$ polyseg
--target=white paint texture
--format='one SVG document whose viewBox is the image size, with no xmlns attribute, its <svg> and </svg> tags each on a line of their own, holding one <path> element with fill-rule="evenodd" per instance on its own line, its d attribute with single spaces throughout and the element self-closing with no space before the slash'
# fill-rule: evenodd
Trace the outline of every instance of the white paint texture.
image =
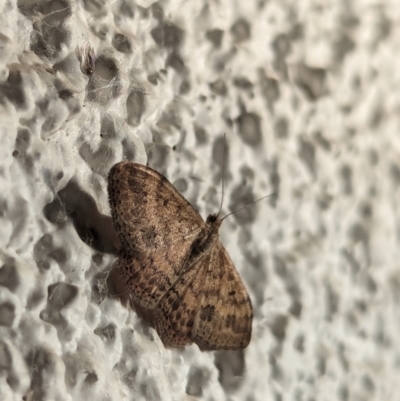
<svg viewBox="0 0 400 401">
<path fill-rule="evenodd" d="M 400 212 L 398 204 L 400 181 L 400 8 L 396 0 L 284 1 L 146 1 L 80 1 L 0 1 L 0 400 L 201 400 L 390 401 L 399 400 L 400 338 Z M 111 165 L 123 159 L 147 163 L 169 177 L 204 216 L 218 209 L 220 199 L 223 132 L 227 137 L 224 213 L 274 191 L 274 196 L 225 220 L 220 235 L 251 294 L 255 313 L 252 343 L 243 353 L 201 353 L 195 345 L 182 350 L 165 350 L 155 331 L 110 295 L 105 282 L 114 258 L 105 180 Z M 89 41 L 97 56 L 95 73 L 88 78 L 81 70 L 76 51 Z"/>
</svg>

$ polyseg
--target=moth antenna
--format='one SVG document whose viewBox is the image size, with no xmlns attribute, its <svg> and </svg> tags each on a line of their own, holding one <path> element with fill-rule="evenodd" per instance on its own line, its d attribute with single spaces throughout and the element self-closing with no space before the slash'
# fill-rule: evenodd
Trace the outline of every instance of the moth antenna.
<svg viewBox="0 0 400 401">
<path fill-rule="evenodd" d="M 224 196 L 224 188 L 225 170 L 225 160 L 226 142 L 226 134 L 224 133 L 223 149 L 222 162 L 222 180 L 221 184 L 222 188 L 221 193 L 222 193 L 221 197 L 221 201 L 219 210 L 217 214 L 217 218 L 218 217 L 222 209 L 223 202 Z"/>
<path fill-rule="evenodd" d="M 222 221 L 229 216 L 246 208 L 253 205 L 258 202 L 262 200 L 275 194 L 276 193 L 271 193 L 256 200 L 240 208 L 235 210 L 224 216 L 221 220 Z"/>
</svg>

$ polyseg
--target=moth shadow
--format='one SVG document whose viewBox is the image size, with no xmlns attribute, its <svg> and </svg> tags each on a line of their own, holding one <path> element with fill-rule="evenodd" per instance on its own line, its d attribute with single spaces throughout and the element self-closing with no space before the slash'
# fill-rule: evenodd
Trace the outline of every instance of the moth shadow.
<svg viewBox="0 0 400 401">
<path fill-rule="evenodd" d="M 130 296 L 130 289 L 122 279 L 116 267 L 116 263 L 114 263 L 108 275 L 106 283 L 107 287 L 107 296 L 113 299 L 119 299 L 123 307 L 136 313 L 140 320 L 140 324 L 141 328 L 143 334 L 150 338 L 153 337 L 149 331 L 150 327 L 156 330 L 155 321 L 152 313 L 148 310 L 133 302 Z"/>
<path fill-rule="evenodd" d="M 214 364 L 218 371 L 218 380 L 225 391 L 229 394 L 233 394 L 242 386 L 244 378 L 246 375 L 246 365 L 245 352 L 242 348 L 241 350 L 219 350 L 214 353 Z"/>
<path fill-rule="evenodd" d="M 44 214 L 47 220 L 59 227 L 62 228 L 71 220 L 78 235 L 83 242 L 101 254 L 106 253 L 112 254 L 118 256 L 121 244 L 113 224 L 112 218 L 101 213 L 98 208 L 95 199 L 82 188 L 79 185 L 74 179 L 71 179 L 66 186 L 57 193 L 53 201 L 47 204 L 44 208 Z M 118 298 L 123 306 L 129 309 L 133 309 L 142 320 L 142 326 L 144 331 L 150 327 L 155 327 L 151 314 L 143 308 L 138 305 L 132 303 L 129 295 L 130 291 L 120 277 L 113 264 L 111 268 L 107 267 L 104 271 L 99 272 L 93 279 L 92 294 L 92 300 L 96 303 L 101 303 L 106 298 L 114 299 Z"/>
<path fill-rule="evenodd" d="M 65 187 L 57 193 L 53 201 L 49 203 L 45 206 L 43 211 L 47 220 L 61 228 L 66 224 L 68 220 L 71 220 L 80 239 L 86 244 L 98 252 L 118 255 L 120 246 L 120 242 L 114 227 L 111 217 L 99 212 L 95 199 L 77 184 L 72 178 Z"/>
</svg>

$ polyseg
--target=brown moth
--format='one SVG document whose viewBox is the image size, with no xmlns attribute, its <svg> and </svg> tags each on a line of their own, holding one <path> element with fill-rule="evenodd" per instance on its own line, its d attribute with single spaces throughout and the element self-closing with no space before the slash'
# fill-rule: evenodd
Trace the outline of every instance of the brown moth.
<svg viewBox="0 0 400 401">
<path fill-rule="evenodd" d="M 131 303 L 145 310 L 166 347 L 182 347 L 194 342 L 203 350 L 232 350 L 245 348 L 249 343 L 251 336 L 253 314 L 250 298 L 226 250 L 219 240 L 218 233 L 221 221 L 216 214 L 210 214 L 205 222 L 197 211 L 164 176 L 149 167 L 131 162 L 122 162 L 113 166 L 108 177 L 108 192 L 113 222 L 121 243 L 121 250 L 114 267 L 129 292 Z"/>
</svg>

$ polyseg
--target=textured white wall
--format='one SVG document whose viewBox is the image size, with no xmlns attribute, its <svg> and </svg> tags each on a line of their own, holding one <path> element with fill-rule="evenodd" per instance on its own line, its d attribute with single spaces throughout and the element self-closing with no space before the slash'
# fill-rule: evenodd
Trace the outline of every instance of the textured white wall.
<svg viewBox="0 0 400 401">
<path fill-rule="evenodd" d="M 0 400 L 28 400 L 319 400 L 399 400 L 400 355 L 400 275 L 399 266 L 400 212 L 398 204 L 400 181 L 400 52 L 400 8 L 395 0 L 283 1 L 130 1 L 0 1 Z M 226 246 L 252 297 L 255 313 L 252 342 L 244 352 L 202 353 L 195 345 L 182 350 L 165 350 L 155 331 L 111 295 L 106 280 L 115 256 L 115 237 L 111 228 L 105 181 L 111 165 L 123 159 L 146 163 L 167 176 L 204 216 L 218 209 L 220 199 L 223 133 L 227 142 L 224 213 L 273 191 L 274 196 L 227 219 L 221 229 L 221 240 Z M 90 78 L 82 73 L 76 51 L 89 42 L 97 56 L 95 72 Z"/>
</svg>

